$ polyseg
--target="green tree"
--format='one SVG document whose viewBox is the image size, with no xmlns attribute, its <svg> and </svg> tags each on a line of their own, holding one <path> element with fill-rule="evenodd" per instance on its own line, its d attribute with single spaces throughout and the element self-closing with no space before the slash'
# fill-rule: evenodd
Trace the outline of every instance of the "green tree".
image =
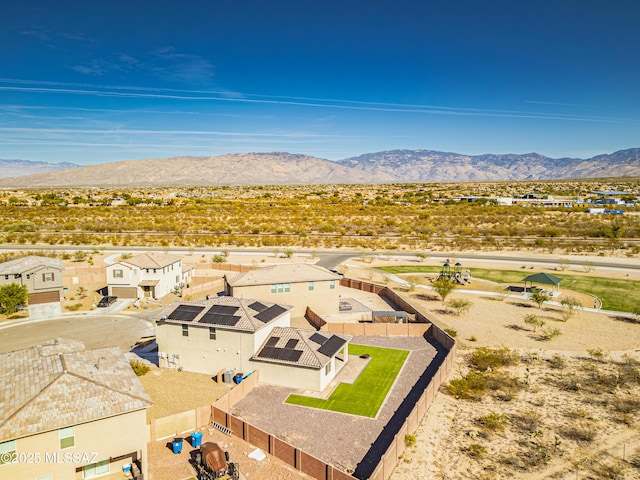
<svg viewBox="0 0 640 480">
<path fill-rule="evenodd" d="M 16 283 L 9 283 L 11 284 L 6 284 L 0 287 L 0 313 L 12 313 L 16 311 L 16 306 L 25 305 L 28 297 L 27 289 L 26 285 L 20 285 Z"/>
<path fill-rule="evenodd" d="M 524 322 L 529 325 L 533 326 L 534 332 L 535 332 L 538 327 L 542 327 L 545 325 L 545 321 L 536 315 L 534 314 L 529 314 L 524 317 Z"/>
<path fill-rule="evenodd" d="M 532 289 L 530 297 L 533 302 L 537 304 L 540 309 L 542 305 L 545 301 L 547 301 L 551 299 L 551 295 L 547 292 L 541 289 L 537 288 L 536 289 Z"/>
<path fill-rule="evenodd" d="M 451 278 L 445 276 L 441 276 L 433 282 L 433 288 L 438 294 L 441 298 L 444 303 L 446 299 L 455 289 L 455 285 Z"/>
</svg>

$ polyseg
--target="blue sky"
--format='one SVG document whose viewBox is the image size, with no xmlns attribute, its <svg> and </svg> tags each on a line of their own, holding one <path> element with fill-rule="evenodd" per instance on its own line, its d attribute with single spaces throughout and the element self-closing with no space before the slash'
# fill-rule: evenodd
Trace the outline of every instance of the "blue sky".
<svg viewBox="0 0 640 480">
<path fill-rule="evenodd" d="M 275 0 L 137 1 L 26 1 L 1 3 L 0 9 L 0 158 L 89 164 L 140 158 L 278 151 L 308 154 L 334 160 L 371 152 L 400 148 L 451 151 L 468 154 L 537 152 L 554 157 L 586 157 L 640 145 L 640 2 L 629 0 L 450 1 L 354 0 L 312 2 Z"/>
</svg>

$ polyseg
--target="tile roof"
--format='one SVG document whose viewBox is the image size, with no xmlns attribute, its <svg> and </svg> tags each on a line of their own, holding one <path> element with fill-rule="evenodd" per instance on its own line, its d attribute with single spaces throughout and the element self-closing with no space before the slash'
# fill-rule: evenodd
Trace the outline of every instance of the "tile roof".
<svg viewBox="0 0 640 480">
<path fill-rule="evenodd" d="M 260 348 L 250 360 L 255 361 L 281 364 L 286 365 L 295 365 L 319 369 L 327 365 L 335 354 L 328 356 L 320 352 L 322 345 L 310 339 L 315 334 L 322 335 L 328 341 L 334 338 L 334 342 L 343 344 L 351 341 L 352 336 L 340 334 L 333 334 L 326 332 L 316 332 L 315 330 L 301 329 L 290 327 L 275 327 L 269 336 Z M 299 340 L 293 349 L 302 351 L 302 353 L 297 361 L 291 361 L 265 357 L 264 352 L 265 347 L 284 348 L 290 340 Z M 276 341 L 270 339 L 279 339 Z"/>
<path fill-rule="evenodd" d="M 48 257 L 36 256 L 27 256 L 21 258 L 2 263 L 0 265 L 0 274 L 4 275 L 9 274 L 21 274 L 30 272 L 40 268 L 44 268 L 48 267 L 63 270 L 64 266 L 62 261 L 58 259 Z"/>
<path fill-rule="evenodd" d="M 26 349 L 0 354 L 0 442 L 139 410 L 151 406 L 151 400 L 120 350 L 116 347 L 86 351 L 82 343 L 77 341 L 55 338 L 46 343 Z"/>
<path fill-rule="evenodd" d="M 117 263 L 124 263 L 136 266 L 140 268 L 149 269 L 166 267 L 179 261 L 181 261 L 181 257 L 173 255 L 151 252 L 133 256 L 133 257 L 123 260 Z"/>
<path fill-rule="evenodd" d="M 176 324 L 180 324 L 197 325 L 205 327 L 214 327 L 224 329 L 251 332 L 255 332 L 280 317 L 285 313 L 293 309 L 292 306 L 261 301 L 259 302 L 253 299 L 242 298 L 227 296 L 221 296 L 207 300 L 187 302 L 188 301 L 180 301 L 174 302 L 161 310 L 153 317 L 157 321 L 162 320 L 167 323 Z M 201 321 L 211 307 L 216 305 L 234 307 L 238 307 L 238 310 L 232 315 L 240 317 L 235 325 L 231 325 L 220 323 L 207 323 Z M 192 320 L 182 320 L 166 318 L 163 320 L 163 317 L 169 317 L 176 309 L 183 305 L 194 305 L 204 307 Z M 280 313 L 266 322 L 260 320 L 258 316 L 268 308 L 274 306 L 279 307 Z M 259 305 L 264 308 L 255 309 L 250 306 L 254 306 Z"/>
<path fill-rule="evenodd" d="M 315 281 L 340 280 L 341 276 L 334 273 L 322 267 L 315 265 L 303 263 L 297 264 L 280 264 L 267 267 L 249 270 L 228 278 L 225 276 L 226 281 L 231 287 L 240 286 L 267 285 L 275 283 L 293 283 Z"/>
</svg>

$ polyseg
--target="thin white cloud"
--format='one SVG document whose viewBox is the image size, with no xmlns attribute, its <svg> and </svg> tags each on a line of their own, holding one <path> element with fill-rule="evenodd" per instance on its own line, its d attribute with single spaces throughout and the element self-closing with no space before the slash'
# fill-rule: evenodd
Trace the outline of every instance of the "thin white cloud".
<svg viewBox="0 0 640 480">
<path fill-rule="evenodd" d="M 220 96 L 219 92 L 194 90 L 160 89 L 137 87 L 105 86 L 88 85 L 82 88 L 62 88 L 64 84 L 58 84 L 61 88 L 27 87 L 12 85 L 0 87 L 0 91 L 19 91 L 48 94 L 64 94 L 128 98 L 151 98 L 192 101 L 230 102 L 311 107 L 316 108 L 404 113 L 414 113 L 419 114 L 532 119 L 608 123 L 635 124 L 634 120 L 595 116 L 548 113 L 540 113 L 523 111 L 482 109 L 467 107 L 439 106 L 412 104 L 403 104 L 337 99 L 319 99 L 315 100 L 310 97 L 273 97 L 262 95 L 242 93 L 242 97 Z M 0 79 L 1 83 L 11 83 L 10 79 Z"/>
</svg>

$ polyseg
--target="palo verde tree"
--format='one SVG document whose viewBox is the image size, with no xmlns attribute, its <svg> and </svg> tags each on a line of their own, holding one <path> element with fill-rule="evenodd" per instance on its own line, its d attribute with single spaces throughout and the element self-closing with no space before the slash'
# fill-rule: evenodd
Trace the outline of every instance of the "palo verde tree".
<svg viewBox="0 0 640 480">
<path fill-rule="evenodd" d="M 539 289 L 534 289 L 531 293 L 530 297 L 533 302 L 537 304 L 540 309 L 542 305 L 545 301 L 547 301 L 551 299 L 551 295 L 547 292 L 543 290 Z"/>
<path fill-rule="evenodd" d="M 27 289 L 26 285 L 20 285 L 16 283 L 10 283 L 0 287 L 0 313 L 12 313 L 16 311 L 16 306 L 25 305 L 28 297 Z"/>
<path fill-rule="evenodd" d="M 439 276 L 433 283 L 433 288 L 438 294 L 441 298 L 444 303 L 447 297 L 456 289 L 455 285 L 451 278 L 444 276 Z"/>
</svg>

